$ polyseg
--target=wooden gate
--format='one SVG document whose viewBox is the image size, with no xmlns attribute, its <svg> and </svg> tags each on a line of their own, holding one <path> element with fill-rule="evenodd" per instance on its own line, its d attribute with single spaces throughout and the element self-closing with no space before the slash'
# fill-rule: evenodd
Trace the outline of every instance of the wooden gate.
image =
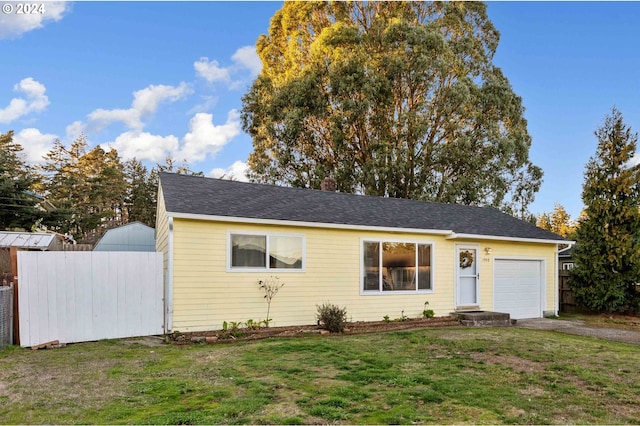
<svg viewBox="0 0 640 426">
<path fill-rule="evenodd" d="M 559 270 L 559 292 L 560 312 L 565 313 L 572 313 L 580 311 L 580 310 L 576 303 L 575 298 L 575 294 L 569 285 L 570 271 L 568 270 Z"/>
<path fill-rule="evenodd" d="M 18 275 L 20 283 L 18 290 L 20 346 L 29 347 L 56 340 L 62 343 L 92 341 L 102 339 L 164 334 L 163 299 L 162 254 L 153 252 L 18 252 Z"/>
</svg>

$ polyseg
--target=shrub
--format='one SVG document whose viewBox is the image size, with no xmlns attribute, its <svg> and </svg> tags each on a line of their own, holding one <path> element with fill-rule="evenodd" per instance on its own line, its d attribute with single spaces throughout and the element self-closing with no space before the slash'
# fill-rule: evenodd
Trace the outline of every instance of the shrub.
<svg viewBox="0 0 640 426">
<path fill-rule="evenodd" d="M 433 310 L 432 309 L 428 309 L 429 303 L 427 300 L 424 304 L 424 308 L 423 313 L 422 312 L 424 318 L 433 318 L 435 314 Z"/>
<path fill-rule="evenodd" d="M 343 332 L 347 319 L 347 311 L 345 307 L 342 308 L 332 304 L 326 303 L 320 306 L 317 306 L 317 318 L 321 326 L 330 332 L 339 333 Z"/>
</svg>

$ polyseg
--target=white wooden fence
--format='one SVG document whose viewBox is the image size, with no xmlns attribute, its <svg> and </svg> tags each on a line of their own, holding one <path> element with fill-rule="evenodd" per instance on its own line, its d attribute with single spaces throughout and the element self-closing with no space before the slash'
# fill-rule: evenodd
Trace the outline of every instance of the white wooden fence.
<svg viewBox="0 0 640 426">
<path fill-rule="evenodd" d="M 162 254 L 152 252 L 36 252 L 20 251 L 18 255 L 18 290 L 20 345 L 26 348 L 57 340 L 61 343 L 67 343 L 160 334 L 164 333 L 163 324 L 163 299 Z"/>
</svg>

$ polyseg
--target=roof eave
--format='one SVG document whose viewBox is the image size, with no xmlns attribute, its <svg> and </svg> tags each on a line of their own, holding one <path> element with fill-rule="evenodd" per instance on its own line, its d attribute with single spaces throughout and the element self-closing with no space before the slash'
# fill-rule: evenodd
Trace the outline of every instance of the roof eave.
<svg viewBox="0 0 640 426">
<path fill-rule="evenodd" d="M 456 233 L 451 230 L 407 228 L 341 224 L 337 223 L 311 222 L 287 220 L 254 218 L 227 216 L 172 212 L 167 212 L 168 217 L 179 219 L 198 220 L 217 222 L 224 222 L 267 225 L 292 226 L 316 228 L 370 231 L 402 233 L 411 233 L 437 235 L 443 235 L 447 239 L 476 239 L 539 243 L 552 244 L 571 244 L 575 242 L 571 241 L 499 236 L 460 233 Z"/>
<path fill-rule="evenodd" d="M 243 217 L 223 216 L 173 212 L 167 212 L 168 216 L 173 218 L 210 221 L 255 224 L 270 225 L 291 226 L 317 228 L 355 230 L 376 231 L 402 233 L 413 233 L 449 236 L 454 232 L 450 230 L 428 229 L 405 228 L 342 224 L 336 223 L 313 222 L 273 219 L 249 218 Z"/>
<path fill-rule="evenodd" d="M 516 237 L 503 236 L 485 235 L 476 234 L 458 233 L 452 232 L 446 239 L 475 239 L 503 241 L 524 242 L 534 243 L 555 244 L 570 244 L 574 241 L 560 240 Z"/>
</svg>

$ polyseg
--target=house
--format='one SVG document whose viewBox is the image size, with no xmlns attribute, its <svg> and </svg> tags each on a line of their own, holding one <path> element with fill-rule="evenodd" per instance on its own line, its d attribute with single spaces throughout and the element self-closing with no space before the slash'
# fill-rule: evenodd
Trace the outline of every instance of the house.
<svg viewBox="0 0 640 426">
<path fill-rule="evenodd" d="M 94 247 L 92 251 L 130 251 L 155 252 L 155 229 L 137 221 L 118 227 L 107 230 Z"/>
<path fill-rule="evenodd" d="M 267 302 L 257 283 L 276 275 L 285 285 L 272 301 L 270 317 L 274 326 L 314 324 L 317 306 L 327 302 L 346 308 L 349 321 L 370 321 L 402 316 L 418 317 L 425 308 L 425 301 L 438 317 L 461 310 L 487 310 L 511 313 L 511 318 L 530 318 L 558 314 L 557 252 L 559 243 L 566 242 L 562 237 L 491 208 L 367 196 L 161 173 L 157 208 L 156 249 L 164 254 L 166 321 L 166 331 L 202 331 L 222 328 L 223 322 L 266 319 Z"/>
</svg>

